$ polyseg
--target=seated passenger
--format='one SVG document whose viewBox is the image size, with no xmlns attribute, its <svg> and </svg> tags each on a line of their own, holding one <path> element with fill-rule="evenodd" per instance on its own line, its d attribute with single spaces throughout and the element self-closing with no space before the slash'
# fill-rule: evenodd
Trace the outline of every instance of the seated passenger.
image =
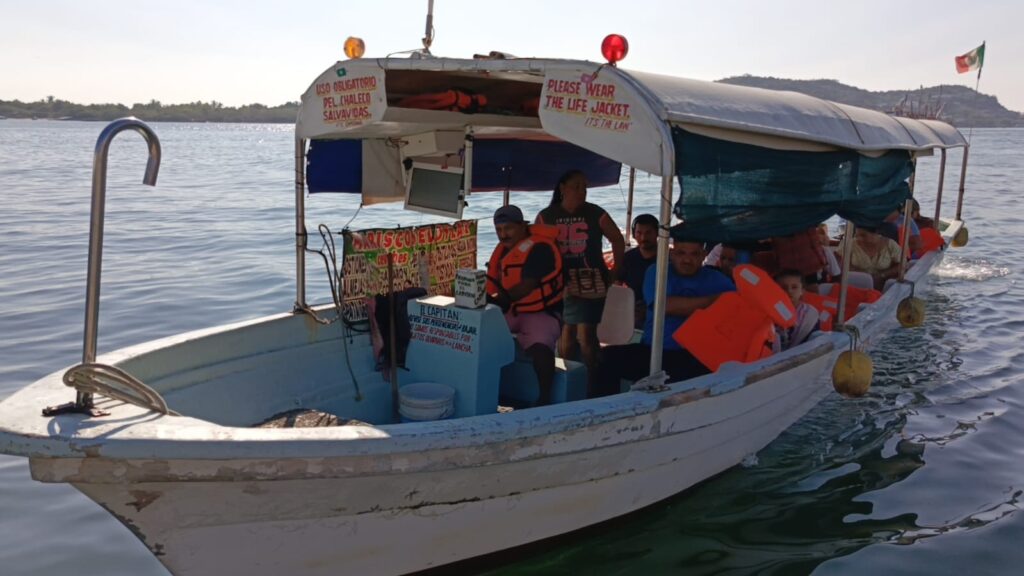
<svg viewBox="0 0 1024 576">
<path fill-rule="evenodd" d="M 635 298 L 636 309 L 634 314 L 635 328 L 642 328 L 644 322 L 646 307 L 643 300 L 643 282 L 648 267 L 655 263 L 657 252 L 657 238 L 659 222 L 656 217 L 650 214 L 641 214 L 635 218 L 632 224 L 632 236 L 638 246 L 625 252 L 618 280 L 633 290 Z"/>
<path fill-rule="evenodd" d="M 883 223 L 878 229 L 878 233 L 894 241 L 899 246 L 902 239 L 902 231 L 904 219 L 901 206 L 894 210 L 888 215 Z M 919 228 L 912 217 L 909 222 L 910 234 L 907 245 L 907 250 L 910 255 L 909 258 L 917 258 L 920 254 L 922 242 Z"/>
<path fill-rule="evenodd" d="M 708 255 L 704 261 L 705 266 L 720 272 L 730 279 L 732 278 L 732 273 L 739 260 L 739 252 L 735 246 L 728 244 L 717 244 Z"/>
<path fill-rule="evenodd" d="M 915 222 L 919 229 L 930 228 L 934 228 L 935 224 L 934 220 L 930 218 L 922 216 L 920 213 L 920 205 L 917 199 L 912 199 L 912 207 L 911 216 L 913 221 Z"/>
<path fill-rule="evenodd" d="M 841 269 L 832 246 L 829 231 L 828 223 L 820 223 L 816 229 L 818 242 L 822 249 L 825 257 L 826 264 L 821 270 L 814 274 L 804 276 L 804 286 L 806 291 L 816 291 L 818 284 L 832 282 L 836 280 L 841 274 Z"/>
<path fill-rule="evenodd" d="M 822 243 L 819 227 L 812 227 L 797 233 L 786 236 L 777 236 L 772 238 L 772 245 L 775 256 L 775 268 L 762 268 L 772 274 L 785 270 L 795 270 L 810 282 L 815 284 L 825 279 L 828 275 L 827 269 L 831 266 L 827 254 L 829 250 L 828 245 Z"/>
<path fill-rule="evenodd" d="M 802 276 L 799 272 L 792 270 L 779 272 L 775 277 L 776 283 L 787 293 L 796 311 L 796 324 L 790 328 L 781 328 L 776 325 L 776 332 L 779 337 L 776 341 L 779 346 L 779 351 L 788 349 L 806 341 L 812 333 L 819 329 L 819 312 L 809 304 L 802 301 L 804 293 L 804 281 Z"/>
<path fill-rule="evenodd" d="M 562 260 L 556 243 L 557 229 L 540 225 L 528 226 L 519 207 L 509 205 L 498 208 L 493 219 L 499 242 L 488 263 L 487 282 L 488 301 L 499 305 L 503 310 L 511 332 L 515 334 L 520 347 L 531 357 L 540 389 L 538 405 L 549 404 L 555 369 L 555 347 L 561 332 L 560 316 L 563 293 Z"/>
<path fill-rule="evenodd" d="M 875 290 L 883 290 L 886 280 L 898 277 L 900 261 L 900 247 L 892 240 L 863 228 L 857 228 L 854 238 L 849 266 L 851 270 L 863 272 L 872 275 Z M 844 253 L 845 243 L 849 240 L 844 237 L 836 251 L 839 257 Z"/>
<path fill-rule="evenodd" d="M 738 264 L 752 264 L 757 253 L 764 250 L 770 250 L 770 244 L 768 240 L 755 241 L 720 243 L 716 244 L 708 251 L 704 261 L 704 265 L 724 272 L 731 279 L 732 270 Z"/>
<path fill-rule="evenodd" d="M 641 343 L 604 348 L 600 386 L 595 395 L 618 393 L 620 379 L 637 380 L 648 375 L 651 345 L 660 345 L 663 349 L 662 366 L 671 383 L 710 373 L 706 367 L 671 337 L 693 311 L 710 306 L 721 293 L 736 290 L 733 282 L 717 271 L 701 265 L 705 256 L 702 243 L 694 241 L 675 241 L 671 247 L 666 287 L 657 287 L 655 266 L 649 267 L 644 282 L 644 299 L 647 305 L 647 316 Z M 653 325 L 653 309 L 656 292 L 659 288 L 667 292 L 663 342 L 652 343 Z"/>
</svg>

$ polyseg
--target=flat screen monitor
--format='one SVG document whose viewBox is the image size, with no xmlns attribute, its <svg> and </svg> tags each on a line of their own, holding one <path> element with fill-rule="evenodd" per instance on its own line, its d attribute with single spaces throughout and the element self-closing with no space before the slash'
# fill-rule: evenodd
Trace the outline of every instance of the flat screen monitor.
<svg viewBox="0 0 1024 576">
<path fill-rule="evenodd" d="M 463 169 L 422 163 L 413 163 L 408 175 L 406 185 L 405 209 L 461 219 L 464 204 L 463 181 Z"/>
</svg>

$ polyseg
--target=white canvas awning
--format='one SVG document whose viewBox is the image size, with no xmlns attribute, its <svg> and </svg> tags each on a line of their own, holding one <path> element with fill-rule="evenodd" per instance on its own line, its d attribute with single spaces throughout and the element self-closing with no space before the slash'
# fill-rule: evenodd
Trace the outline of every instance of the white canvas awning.
<svg viewBox="0 0 1024 576">
<path fill-rule="evenodd" d="M 357 139 L 390 138 L 438 130 L 462 130 L 469 126 L 478 134 L 546 134 L 571 142 L 614 160 L 660 175 L 666 151 L 671 149 L 669 126 L 679 126 L 718 138 L 776 148 L 814 150 L 841 147 L 874 156 L 888 150 L 926 151 L 931 149 L 967 146 L 966 140 L 956 128 L 942 122 L 893 117 L 885 113 L 827 101 L 799 93 L 777 91 L 630 71 L 586 61 L 529 59 L 473 60 L 438 58 L 395 58 L 340 61 L 324 72 L 304 94 L 295 132 L 299 138 L 352 138 Z M 418 89 L 428 92 L 469 85 L 494 102 L 507 101 L 509 93 L 520 99 L 531 97 L 540 103 L 536 115 L 487 111 L 475 114 L 395 107 L 397 96 Z"/>
</svg>

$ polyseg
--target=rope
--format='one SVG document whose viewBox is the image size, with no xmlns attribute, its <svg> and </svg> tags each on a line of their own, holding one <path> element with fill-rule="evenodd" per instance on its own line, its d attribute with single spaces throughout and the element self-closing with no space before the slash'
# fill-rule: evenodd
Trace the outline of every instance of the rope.
<svg viewBox="0 0 1024 576">
<path fill-rule="evenodd" d="M 321 253 L 325 261 L 332 298 L 336 312 L 336 317 L 341 319 L 346 329 L 341 336 L 346 360 L 346 366 L 355 389 L 355 401 L 362 401 L 362 396 L 358 381 L 351 365 L 351 360 L 348 342 L 351 332 L 369 332 L 369 327 L 365 330 L 356 330 L 355 325 L 345 318 L 342 302 L 342 275 L 339 271 L 337 264 L 337 257 L 336 246 L 332 233 L 327 225 L 319 224 L 318 229 L 324 242 L 324 248 L 328 254 Z"/>
<path fill-rule="evenodd" d="M 165 401 L 159 393 L 122 369 L 110 365 L 95 363 L 84 363 L 70 368 L 63 376 L 63 380 L 66 385 L 84 393 L 98 394 L 166 415 L 180 416 L 179 412 L 169 409 Z"/>
</svg>

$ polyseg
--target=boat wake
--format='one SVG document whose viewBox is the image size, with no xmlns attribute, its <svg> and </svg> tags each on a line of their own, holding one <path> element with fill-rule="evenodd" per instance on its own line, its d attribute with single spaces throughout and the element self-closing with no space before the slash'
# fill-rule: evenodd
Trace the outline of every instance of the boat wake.
<svg viewBox="0 0 1024 576">
<path fill-rule="evenodd" d="M 982 282 L 996 278 L 1008 276 L 1011 272 L 1010 268 L 1002 266 L 983 258 L 967 258 L 952 254 L 947 254 L 940 265 L 931 272 L 941 279 L 964 280 Z"/>
</svg>

